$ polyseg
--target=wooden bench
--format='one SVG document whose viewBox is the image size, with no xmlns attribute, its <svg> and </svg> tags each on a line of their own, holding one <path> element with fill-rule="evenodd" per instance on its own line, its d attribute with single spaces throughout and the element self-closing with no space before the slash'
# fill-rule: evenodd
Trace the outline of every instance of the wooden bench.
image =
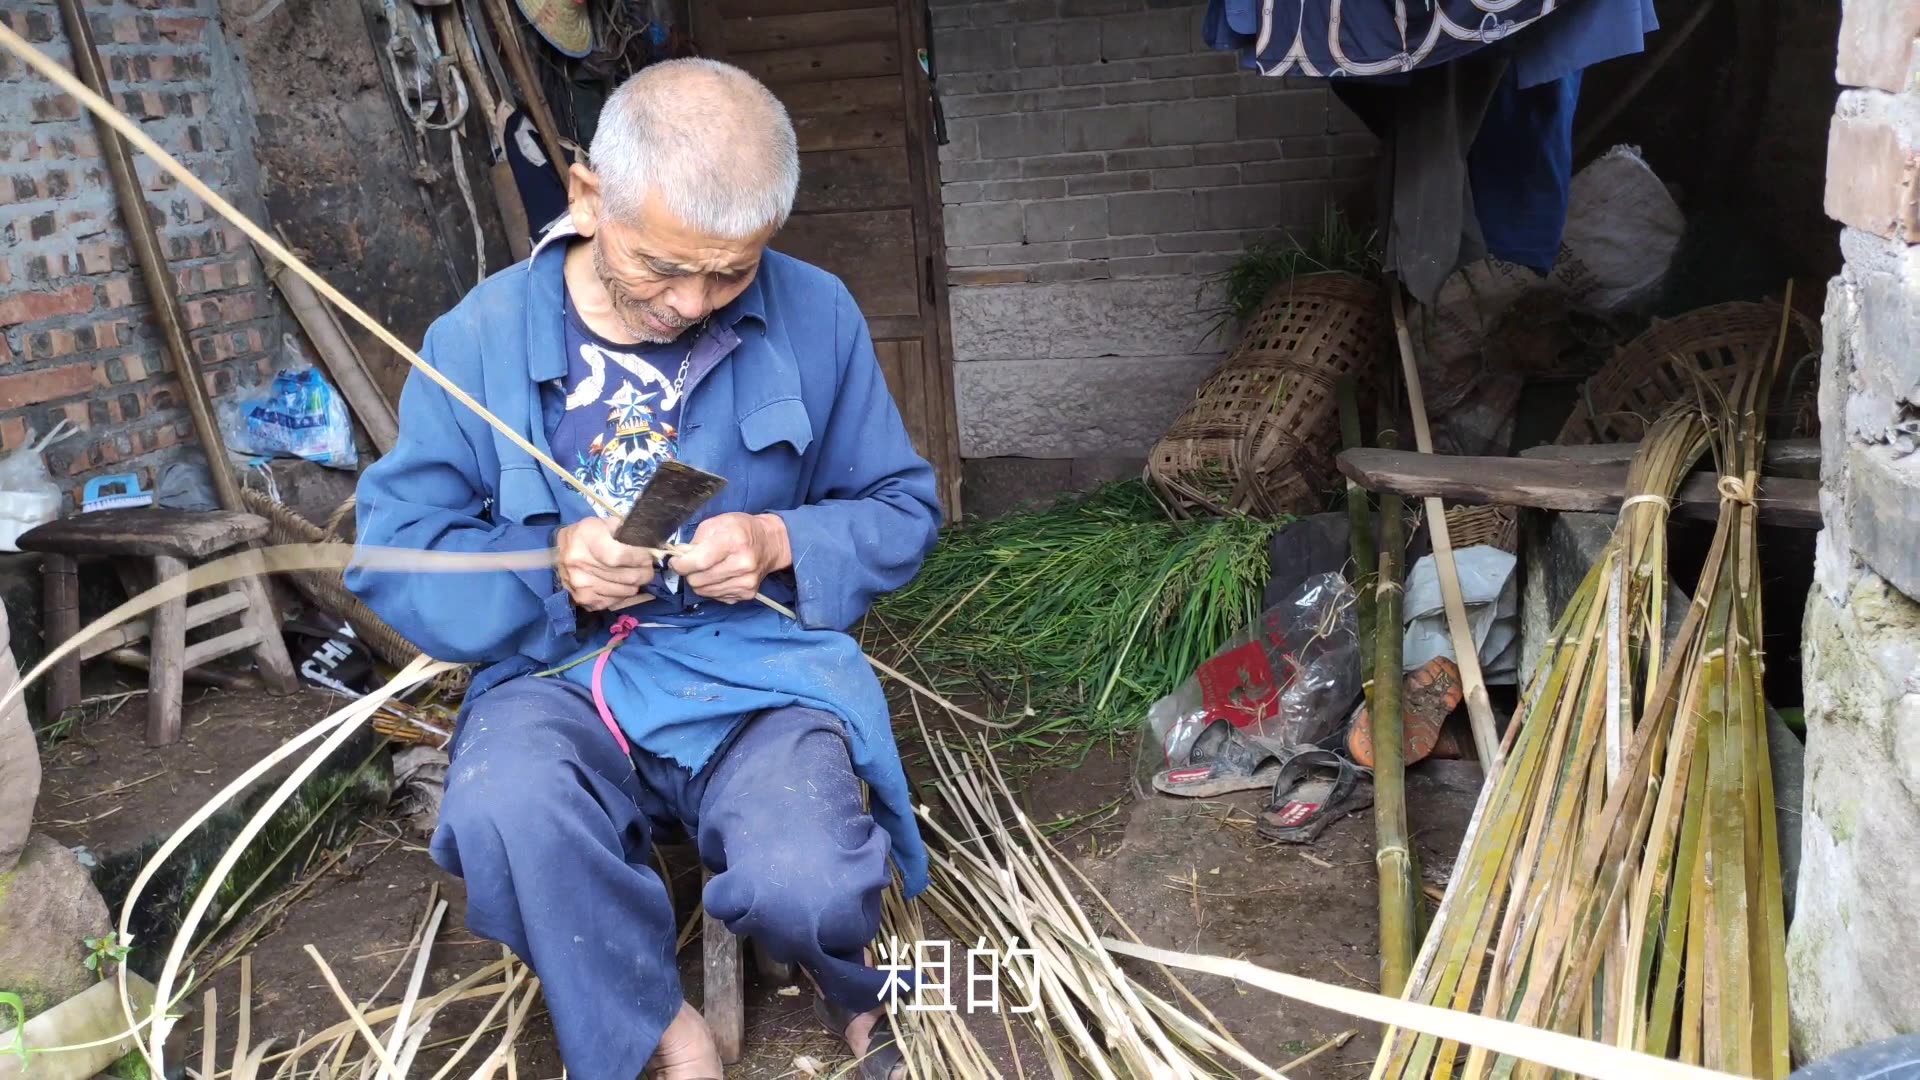
<svg viewBox="0 0 1920 1080">
<path fill-rule="evenodd" d="M 91 640 L 51 671 L 46 712 L 53 718 L 80 702 L 80 663 L 147 639 L 149 676 L 147 742 L 157 746 L 179 739 L 185 675 L 190 670 L 241 650 L 250 650 L 266 688 L 275 693 L 294 693 L 300 685 L 282 639 L 276 610 L 262 582 L 250 575 L 211 589 L 199 599 L 180 597 L 165 602 L 150 613 Z M 44 553 L 45 626 L 48 649 L 56 648 L 80 632 L 78 570 L 82 558 L 109 558 L 130 595 L 188 573 L 191 560 L 204 560 L 238 548 L 266 535 L 270 523 L 253 514 L 134 508 L 80 514 L 38 526 L 18 538 L 20 550 Z M 189 643 L 189 631 L 235 617 L 238 627 Z"/>
</svg>

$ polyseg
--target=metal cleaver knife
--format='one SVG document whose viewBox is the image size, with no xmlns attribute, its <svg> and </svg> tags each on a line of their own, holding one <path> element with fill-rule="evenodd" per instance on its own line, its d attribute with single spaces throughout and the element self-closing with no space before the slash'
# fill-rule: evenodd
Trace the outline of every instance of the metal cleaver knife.
<svg viewBox="0 0 1920 1080">
<path fill-rule="evenodd" d="M 683 525 L 704 505 L 728 484 L 724 478 L 669 459 L 660 464 L 612 536 L 623 544 L 652 549 L 663 549 Z"/>
</svg>

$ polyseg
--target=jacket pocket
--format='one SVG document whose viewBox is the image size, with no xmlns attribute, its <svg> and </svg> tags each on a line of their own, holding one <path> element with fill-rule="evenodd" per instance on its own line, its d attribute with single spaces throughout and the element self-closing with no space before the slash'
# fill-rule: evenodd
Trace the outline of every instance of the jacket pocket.
<svg viewBox="0 0 1920 1080">
<path fill-rule="evenodd" d="M 798 488 L 804 454 L 814 439 L 811 420 L 802 401 L 797 398 L 780 398 L 761 405 L 738 420 L 742 441 L 749 455 L 745 472 L 747 505 L 750 512 L 786 508 L 800 500 Z"/>
<path fill-rule="evenodd" d="M 494 520 L 522 524 L 542 524 L 557 518 L 558 510 L 550 485 L 540 467 L 531 465 L 508 465 L 501 469 L 494 511 Z"/>
</svg>

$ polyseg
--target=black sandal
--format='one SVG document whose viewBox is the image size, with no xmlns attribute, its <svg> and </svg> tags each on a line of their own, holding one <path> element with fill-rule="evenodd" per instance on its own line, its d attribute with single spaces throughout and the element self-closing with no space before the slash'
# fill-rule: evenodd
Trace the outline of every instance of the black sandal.
<svg viewBox="0 0 1920 1080">
<path fill-rule="evenodd" d="M 870 1033 L 867 1052 L 858 1060 L 855 1076 L 862 1080 L 894 1080 L 897 1069 L 902 1077 L 906 1075 L 904 1056 L 891 1023 L 891 1016 L 882 1011 L 875 1021 Z M 816 992 L 814 1010 L 816 1016 L 831 1035 L 845 1043 L 847 1039 L 847 1030 L 853 1020 L 861 1014 L 831 1002 Z"/>
<path fill-rule="evenodd" d="M 1267 740 L 1244 732 L 1227 720 L 1215 720 L 1195 738 L 1182 763 L 1159 771 L 1153 778 L 1153 786 L 1162 793 L 1175 796 L 1209 798 L 1229 793 L 1270 787 L 1278 774 L 1285 753 Z"/>
<path fill-rule="evenodd" d="M 1355 811 L 1372 806 L 1371 772 L 1338 752 L 1317 747 L 1302 749 L 1285 760 L 1275 781 L 1269 805 L 1260 812 L 1255 827 L 1260 836 L 1283 843 L 1308 844 L 1315 842 L 1328 826 Z"/>
</svg>

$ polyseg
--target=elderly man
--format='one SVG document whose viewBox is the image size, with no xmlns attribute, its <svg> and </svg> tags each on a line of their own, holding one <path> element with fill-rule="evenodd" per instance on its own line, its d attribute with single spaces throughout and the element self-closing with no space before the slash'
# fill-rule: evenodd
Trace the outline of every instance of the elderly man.
<svg viewBox="0 0 1920 1080">
<path fill-rule="evenodd" d="M 554 551 L 552 570 L 421 575 L 350 569 L 347 583 L 376 612 L 434 657 L 480 664 L 458 725 L 433 858 L 467 882 L 469 926 L 510 946 L 540 977 L 567 1067 L 579 1080 L 631 1080 L 649 1066 L 670 1080 L 720 1077 L 718 1053 L 699 1013 L 684 1002 L 676 970 L 674 907 L 648 856 L 656 828 L 685 828 L 713 875 L 703 894 L 706 912 L 812 977 L 819 1017 L 860 1056 L 863 1078 L 905 1075 L 880 999 L 887 982 L 868 957 L 893 859 L 910 894 L 925 887 L 926 862 L 881 688 L 847 630 L 875 596 L 908 582 L 933 544 L 940 519 L 931 467 L 914 452 L 853 299 L 835 276 L 765 248 L 790 211 L 799 175 L 794 132 L 781 104 L 750 75 L 710 60 L 677 60 L 644 69 L 607 100 L 586 166 L 572 166 L 569 209 L 526 261 L 490 278 L 428 330 L 426 358 L 622 514 L 663 460 L 677 459 L 730 480 L 666 561 L 615 541 L 603 512 L 425 378 L 406 383 L 397 447 L 364 473 L 357 499 L 362 544 L 460 552 Z M 757 591 L 794 608 L 798 623 L 751 599 Z"/>
</svg>

